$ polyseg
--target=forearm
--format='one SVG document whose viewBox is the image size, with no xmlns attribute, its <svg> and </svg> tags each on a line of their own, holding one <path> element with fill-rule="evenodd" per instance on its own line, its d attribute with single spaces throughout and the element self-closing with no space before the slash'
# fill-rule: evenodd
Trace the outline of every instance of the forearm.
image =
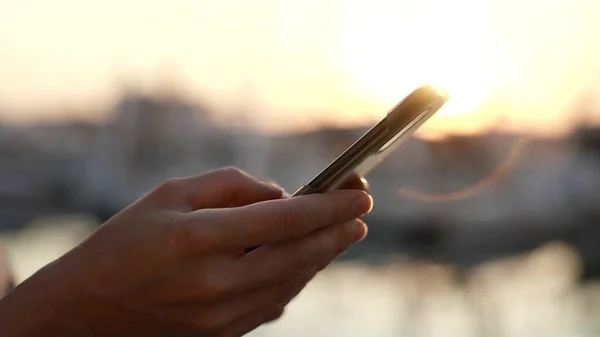
<svg viewBox="0 0 600 337">
<path fill-rule="evenodd" d="M 77 300 L 76 289 L 70 289 L 70 278 L 61 263 L 54 263 L 41 270 L 25 281 L 4 297 L 0 299 L 0 329 L 3 337 L 27 337 L 42 336 L 46 337 L 71 336 L 87 336 L 78 321 Z"/>
</svg>

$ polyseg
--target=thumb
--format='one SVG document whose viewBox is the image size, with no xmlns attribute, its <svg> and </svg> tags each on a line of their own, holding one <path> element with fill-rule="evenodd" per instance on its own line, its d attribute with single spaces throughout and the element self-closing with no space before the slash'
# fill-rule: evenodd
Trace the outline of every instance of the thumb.
<svg viewBox="0 0 600 337">
<path fill-rule="evenodd" d="M 151 193 L 151 197 L 155 198 L 163 204 L 182 208 L 186 211 L 193 211 L 201 209 L 235 207 L 243 206 L 267 200 L 278 199 L 282 197 L 284 191 L 277 185 L 261 181 L 236 168 L 228 167 L 209 172 L 205 174 L 193 177 L 174 179 L 168 181 Z"/>
</svg>

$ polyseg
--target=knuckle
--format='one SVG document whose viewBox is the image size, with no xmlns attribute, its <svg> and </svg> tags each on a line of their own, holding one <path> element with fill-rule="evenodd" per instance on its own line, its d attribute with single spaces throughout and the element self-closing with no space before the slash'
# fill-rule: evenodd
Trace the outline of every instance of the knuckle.
<svg viewBox="0 0 600 337">
<path fill-rule="evenodd" d="M 292 233 L 298 218 L 297 213 L 295 209 L 295 207 L 288 207 L 283 210 L 282 219 L 282 230 L 284 234 L 286 236 Z"/>
<path fill-rule="evenodd" d="M 225 220 L 220 217 L 209 210 L 203 210 L 192 214 L 180 214 L 182 220 L 177 223 L 175 231 L 177 232 L 175 237 L 178 238 L 184 250 L 196 252 L 210 252 L 220 246 L 226 245 L 230 238 L 223 235 L 220 230 Z"/>
<path fill-rule="evenodd" d="M 345 224 L 338 225 L 335 231 L 331 236 L 329 240 L 331 241 L 331 247 L 332 249 L 330 255 L 334 256 L 341 253 L 347 249 L 349 245 L 348 237 L 345 233 L 345 227 L 347 223 L 343 223 Z"/>
<path fill-rule="evenodd" d="M 244 171 L 239 168 L 232 166 L 228 166 L 219 170 L 219 173 L 223 174 L 225 176 L 229 179 L 237 179 L 239 180 L 244 179 L 248 176 L 247 175 Z"/>
<path fill-rule="evenodd" d="M 214 273 L 206 273 L 199 282 L 198 286 L 200 299 L 204 301 L 209 303 L 218 301 L 224 296 L 226 289 L 225 279 Z"/>
<path fill-rule="evenodd" d="M 194 252 L 206 250 L 210 250 L 211 246 L 210 234 L 206 226 L 197 223 L 196 219 L 190 217 L 186 214 L 182 214 L 178 220 L 173 222 L 172 226 L 170 226 L 167 235 L 168 241 L 170 244 L 175 246 L 184 253 Z"/>
<path fill-rule="evenodd" d="M 172 178 L 167 180 L 166 180 L 157 187 L 154 192 L 161 195 L 170 196 L 174 194 L 178 193 L 181 187 L 181 179 L 177 178 Z"/>
<path fill-rule="evenodd" d="M 305 274 L 309 272 L 312 268 L 313 262 L 312 264 L 312 260 L 308 255 L 304 254 L 300 254 L 297 260 L 296 264 L 297 268 L 296 268 L 299 274 Z"/>
<path fill-rule="evenodd" d="M 309 277 L 297 277 L 291 281 L 282 288 L 280 292 L 277 300 L 276 305 L 283 308 L 292 301 L 293 298 L 297 296 L 300 292 L 306 285 L 308 281 Z"/>
<path fill-rule="evenodd" d="M 356 218 L 357 210 L 354 202 L 352 202 L 349 200 L 347 195 L 340 195 L 332 201 L 331 211 L 330 217 L 331 222 L 335 224 L 347 221 Z"/>
<path fill-rule="evenodd" d="M 176 225 L 172 230 L 168 239 L 170 244 L 176 246 L 181 253 L 186 254 L 194 251 L 197 245 L 196 243 L 197 241 L 189 226 L 183 225 Z"/>
<path fill-rule="evenodd" d="M 323 232 L 318 239 L 317 245 L 321 248 L 317 256 L 318 258 L 315 262 L 316 268 L 315 273 L 325 268 L 338 254 L 340 238 L 338 229 L 333 227 Z M 339 228 L 340 226 L 336 226 Z"/>
<path fill-rule="evenodd" d="M 277 305 L 285 304 L 289 297 L 293 296 L 293 295 L 298 283 L 299 278 L 295 278 L 290 281 L 279 286 L 279 289 L 277 289 L 276 294 L 276 299 L 275 303 L 279 304 Z"/>
<path fill-rule="evenodd" d="M 345 203 L 341 203 L 338 199 L 333 199 L 330 207 L 327 207 L 326 218 L 329 224 L 335 224 L 341 221 L 339 220 L 343 218 L 344 218 L 347 213 L 349 213 L 348 207 L 347 207 Z"/>
<path fill-rule="evenodd" d="M 278 306 L 280 305 L 276 306 L 268 312 L 265 318 L 265 323 L 271 322 L 277 320 L 282 317 L 285 312 L 285 307 L 283 306 Z"/>
<path fill-rule="evenodd" d="M 315 267 L 315 251 L 314 244 L 310 243 L 311 242 L 307 242 L 302 245 L 302 247 L 297 255 L 295 260 L 294 267 L 295 274 L 299 277 L 303 275 L 309 274 Z"/>
<path fill-rule="evenodd" d="M 304 219 L 308 216 L 308 212 L 306 208 L 299 205 L 289 204 L 288 207 L 283 208 L 282 213 L 282 228 L 284 236 L 294 236 L 294 233 L 301 232 L 300 235 L 306 234 L 308 230 L 303 228 L 305 223 Z"/>
</svg>

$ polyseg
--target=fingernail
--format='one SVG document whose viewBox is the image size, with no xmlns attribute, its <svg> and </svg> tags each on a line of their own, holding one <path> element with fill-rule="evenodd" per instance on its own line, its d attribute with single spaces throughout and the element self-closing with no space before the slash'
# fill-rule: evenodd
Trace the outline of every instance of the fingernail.
<svg viewBox="0 0 600 337">
<path fill-rule="evenodd" d="M 361 177 L 361 181 L 364 188 L 367 193 L 370 193 L 370 186 L 367 180 L 365 179 L 367 178 Z"/>
<path fill-rule="evenodd" d="M 359 220 L 355 220 L 355 221 L 348 222 L 345 226 L 345 230 L 348 235 L 352 238 L 354 243 L 361 241 L 366 237 L 368 231 L 365 223 Z"/>
<path fill-rule="evenodd" d="M 373 205 L 373 201 L 372 197 L 368 194 L 364 193 L 360 193 L 360 195 L 353 200 L 354 208 L 355 212 L 355 216 L 359 217 L 364 215 L 368 213 L 372 210 Z"/>
</svg>

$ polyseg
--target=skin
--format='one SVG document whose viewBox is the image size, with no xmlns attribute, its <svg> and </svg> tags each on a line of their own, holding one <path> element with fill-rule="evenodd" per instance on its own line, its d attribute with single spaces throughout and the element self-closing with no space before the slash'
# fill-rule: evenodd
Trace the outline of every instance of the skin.
<svg viewBox="0 0 600 337">
<path fill-rule="evenodd" d="M 195 177 L 170 180 L 149 193 L 105 223 L 83 243 L 18 286 L 0 301 L 0 325 L 3 337 L 40 336 L 208 336 L 215 337 L 242 336 L 263 324 L 279 318 L 287 305 L 317 273 L 328 265 L 339 255 L 367 236 L 367 227 L 359 218 L 371 211 L 372 203 L 365 180 L 351 176 L 342 190 L 287 199 L 282 189 L 272 183 L 260 181 L 235 168 L 226 168 Z M 244 255 L 245 248 L 258 246 L 256 250 Z"/>
</svg>

